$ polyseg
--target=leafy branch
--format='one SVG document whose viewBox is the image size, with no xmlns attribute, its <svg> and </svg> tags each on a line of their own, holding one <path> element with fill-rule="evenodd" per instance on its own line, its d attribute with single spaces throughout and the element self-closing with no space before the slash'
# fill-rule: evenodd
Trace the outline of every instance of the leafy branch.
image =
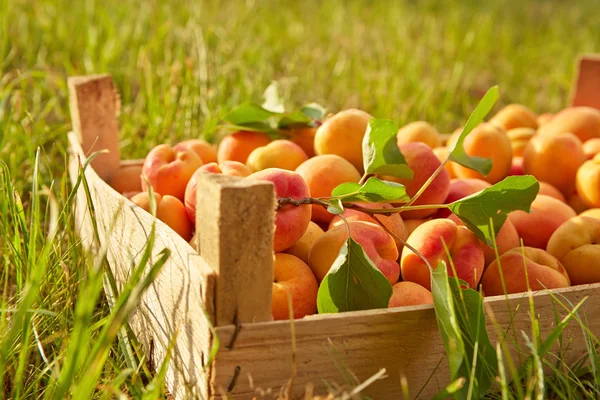
<svg viewBox="0 0 600 400">
<path fill-rule="evenodd" d="M 345 208 L 358 211 L 374 218 L 389 233 L 377 216 L 387 216 L 412 210 L 435 209 L 450 209 L 482 242 L 492 245 L 493 239 L 502 227 L 509 213 L 516 210 L 528 211 L 539 190 L 539 184 L 533 176 L 510 176 L 492 186 L 472 195 L 448 204 L 435 204 L 415 205 L 414 203 L 441 172 L 447 162 L 452 161 L 486 175 L 491 171 L 492 160 L 469 156 L 463 148 L 464 140 L 477 125 L 481 123 L 493 107 L 498 97 L 498 87 L 493 87 L 484 96 L 469 118 L 457 140 L 452 144 L 448 156 L 411 199 L 404 185 L 379 178 L 384 175 L 412 179 L 413 174 L 396 142 L 398 127 L 393 121 L 371 118 L 363 139 L 363 160 L 365 173 L 358 183 L 354 182 L 343 183 L 333 189 L 330 197 L 278 198 L 278 207 L 308 205 L 324 206 L 331 214 L 343 214 Z M 391 295 L 391 285 L 364 252 L 356 249 L 361 246 L 352 239 L 349 229 L 348 239 L 340 251 L 318 293 L 319 312 L 336 312 L 369 308 L 386 303 Z M 389 208 L 378 208 L 366 207 L 360 203 L 393 203 L 401 206 Z M 350 297 L 363 299 L 364 302 L 347 303 Z M 416 254 L 425 259 L 416 249 L 411 249 Z M 406 241 L 399 241 L 409 248 Z M 373 273 L 380 278 L 372 278 Z M 392 234 L 395 240 L 401 239 Z M 426 261 L 431 271 L 432 266 Z"/>
<path fill-rule="evenodd" d="M 226 114 L 211 128 L 215 131 L 220 131 L 226 134 L 242 131 L 262 132 L 278 138 L 290 138 L 292 130 L 297 128 L 316 127 L 320 126 L 326 115 L 326 109 L 319 104 L 315 103 L 304 104 L 299 110 L 287 110 L 283 102 L 278 82 L 274 81 L 264 92 L 264 101 L 261 105 L 249 102 L 241 104 Z"/>
</svg>

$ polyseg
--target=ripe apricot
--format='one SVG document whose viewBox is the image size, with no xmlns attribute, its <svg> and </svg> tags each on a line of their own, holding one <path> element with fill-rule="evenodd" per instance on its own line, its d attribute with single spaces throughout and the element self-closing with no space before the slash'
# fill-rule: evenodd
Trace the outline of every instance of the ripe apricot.
<svg viewBox="0 0 600 400">
<path fill-rule="evenodd" d="M 484 180 L 492 184 L 499 182 L 507 176 L 511 168 L 512 162 L 512 150 L 511 143 L 503 128 L 490 123 L 482 123 L 472 130 L 463 143 L 466 153 L 471 156 L 476 156 L 492 160 L 492 167 L 491 171 L 487 176 L 458 164 L 454 164 L 453 167 L 455 174 L 458 178 L 476 178 Z M 449 139 L 454 143 L 457 140 L 459 135 L 455 134 Z"/>
<path fill-rule="evenodd" d="M 296 173 L 303 177 L 309 188 L 311 197 L 330 197 L 333 189 L 342 183 L 351 182 L 358 182 L 362 176 L 350 162 L 339 156 L 331 154 L 326 155 L 319 155 L 309 159 L 296 168 Z M 314 222 L 329 223 L 334 216 L 321 206 L 317 205 L 312 205 L 312 218 Z"/>
<path fill-rule="evenodd" d="M 399 129 L 397 136 L 397 142 L 398 146 L 408 143 L 415 142 L 420 142 L 424 143 L 429 147 L 433 149 L 441 146 L 442 142 L 439 132 L 430 123 L 423 121 L 416 121 L 411 123 L 410 123 Z"/>
<path fill-rule="evenodd" d="M 537 117 L 528 107 L 520 104 L 509 104 L 492 117 L 489 122 L 499 126 L 506 130 L 510 130 L 516 128 L 529 128 L 536 129 L 538 128 Z"/>
<path fill-rule="evenodd" d="M 555 115 L 552 120 L 540 127 L 538 131 L 539 135 L 553 135 L 567 133 L 571 133 L 579 137 L 582 143 L 590 139 L 600 137 L 600 110 L 589 107 L 578 106 L 580 107 L 569 107 L 562 110 Z"/>
<path fill-rule="evenodd" d="M 566 196 L 571 194 L 575 188 L 575 178 L 578 169 L 584 162 L 586 158 L 582 148 L 582 144 L 578 137 L 570 133 L 562 133 L 564 134 L 549 135 L 543 136 L 539 135 L 531 139 L 525 150 L 523 161 L 524 172 L 533 176 L 540 181 L 546 182 L 554 186 Z"/>
<path fill-rule="evenodd" d="M 332 154 L 337 155 L 349 161 L 361 174 L 363 170 L 362 143 L 371 115 L 364 111 L 356 109 L 348 109 L 339 112 L 331 117 L 325 120 L 321 126 L 317 129 L 314 140 L 315 153 L 319 155 Z"/>
<path fill-rule="evenodd" d="M 248 157 L 246 165 L 250 170 L 255 172 L 269 168 L 279 168 L 293 171 L 301 164 L 309 158 L 299 145 L 287 140 L 274 140 L 265 146 L 259 147 L 253 150 Z"/>
<path fill-rule="evenodd" d="M 224 137 L 218 147 L 217 157 L 219 164 L 220 164 L 228 160 L 241 162 L 241 163 L 245 164 L 251 152 L 258 147 L 266 146 L 271 140 L 267 134 L 260 132 L 240 131 Z"/>
<path fill-rule="evenodd" d="M 406 160 L 409 167 L 413 172 L 413 179 L 400 178 L 387 176 L 382 176 L 382 179 L 397 182 L 405 185 L 407 194 L 412 198 L 440 166 L 442 164 L 430 148 L 426 144 L 419 142 L 405 143 L 399 147 Z M 448 195 L 450 182 L 449 173 L 443 168 L 440 173 L 435 177 L 431 183 L 414 203 L 415 206 L 433 204 L 442 204 Z M 425 218 L 434 214 L 437 209 L 423 209 L 421 210 L 409 210 L 402 213 L 402 218 Z"/>
</svg>

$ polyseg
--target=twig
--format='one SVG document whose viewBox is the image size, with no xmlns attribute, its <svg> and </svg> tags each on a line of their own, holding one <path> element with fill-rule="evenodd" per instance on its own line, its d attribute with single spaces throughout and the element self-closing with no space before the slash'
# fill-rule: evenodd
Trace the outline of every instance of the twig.
<svg viewBox="0 0 600 400">
<path fill-rule="evenodd" d="M 447 208 L 447 204 L 430 204 L 414 206 L 406 206 L 391 208 L 368 208 L 354 203 L 346 202 L 341 203 L 345 209 L 353 209 L 369 215 L 379 215 L 390 216 L 396 213 L 401 213 L 407 211 L 415 210 L 434 209 Z M 294 199 L 287 197 L 289 198 L 278 198 L 278 209 L 287 205 L 301 206 L 299 205 L 319 205 L 326 208 L 330 205 L 327 201 L 320 198 L 314 198 L 310 197 L 298 199 Z"/>
</svg>

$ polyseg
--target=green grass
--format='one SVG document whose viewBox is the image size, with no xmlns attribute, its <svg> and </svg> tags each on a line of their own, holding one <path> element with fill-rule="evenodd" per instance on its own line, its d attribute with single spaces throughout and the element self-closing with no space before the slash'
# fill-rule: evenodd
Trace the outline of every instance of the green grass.
<svg viewBox="0 0 600 400">
<path fill-rule="evenodd" d="M 497 83 L 502 93 L 497 107 L 513 102 L 524 103 L 538 112 L 555 111 L 567 104 L 577 54 L 600 51 L 597 35 L 597 5 L 595 1 L 469 1 L 453 4 L 448 2 L 288 1 L 193 1 L 185 2 L 110 0 L 102 2 L 53 0 L 0 0 L 0 158 L 3 164 L 0 185 L 0 398 L 83 396 L 99 398 L 122 391 L 135 398 L 161 398 L 161 390 L 146 390 L 154 376 L 136 364 L 143 356 L 107 335 L 108 327 L 120 326 L 119 308 L 110 309 L 101 290 L 98 269 L 84 253 L 75 233 L 70 200 L 71 187 L 65 170 L 66 134 L 70 128 L 66 84 L 67 75 L 111 72 L 120 90 L 123 105 L 120 117 L 122 154 L 129 158 L 141 158 L 155 144 L 199 136 L 231 107 L 248 100 L 258 101 L 272 79 L 281 82 L 286 103 L 291 108 L 316 100 L 332 111 L 359 106 L 376 117 L 392 118 L 400 124 L 420 118 L 432 122 L 444 133 L 459 127 L 488 88 Z M 546 381 L 565 393 L 577 386 L 571 375 L 558 372 Z M 514 399 L 529 391 L 511 388 Z M 133 282 L 129 290 L 138 290 L 144 282 Z"/>
</svg>

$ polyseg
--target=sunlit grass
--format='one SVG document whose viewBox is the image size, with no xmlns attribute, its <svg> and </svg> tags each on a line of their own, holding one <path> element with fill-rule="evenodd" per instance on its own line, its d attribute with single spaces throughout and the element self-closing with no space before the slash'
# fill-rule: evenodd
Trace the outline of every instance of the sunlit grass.
<svg viewBox="0 0 600 400">
<path fill-rule="evenodd" d="M 346 2 L 208 1 L 194 2 L 132 1 L 0 0 L 0 159 L 3 164 L 0 181 L 0 398 L 49 397 L 93 392 L 95 398 L 122 391 L 138 399 L 152 378 L 143 368 L 136 370 L 130 353 L 102 332 L 115 318 L 102 292 L 93 261 L 85 256 L 76 234 L 70 203 L 71 186 L 66 171 L 66 134 L 70 128 L 66 78 L 71 75 L 111 72 L 121 94 L 121 149 L 125 158 L 141 158 L 155 144 L 200 136 L 210 122 L 243 101 L 257 101 L 272 80 L 279 80 L 289 109 L 315 100 L 332 111 L 357 106 L 377 117 L 391 118 L 400 124 L 420 118 L 434 123 L 442 133 L 456 129 L 489 87 L 498 84 L 502 93 L 497 107 L 513 102 L 524 103 L 539 112 L 555 111 L 566 105 L 577 54 L 598 51 L 596 2 L 529 1 L 443 2 Z M 547 366 L 557 371 L 544 381 L 553 392 L 571 398 L 586 381 L 596 387 L 590 393 L 597 395 L 600 362 L 594 350 L 598 341 L 577 316 L 588 339 L 592 369 L 568 369 L 558 362 Z M 508 398 L 522 398 L 528 389 L 507 385 Z M 92 359 L 105 360 L 91 370 Z"/>
</svg>

